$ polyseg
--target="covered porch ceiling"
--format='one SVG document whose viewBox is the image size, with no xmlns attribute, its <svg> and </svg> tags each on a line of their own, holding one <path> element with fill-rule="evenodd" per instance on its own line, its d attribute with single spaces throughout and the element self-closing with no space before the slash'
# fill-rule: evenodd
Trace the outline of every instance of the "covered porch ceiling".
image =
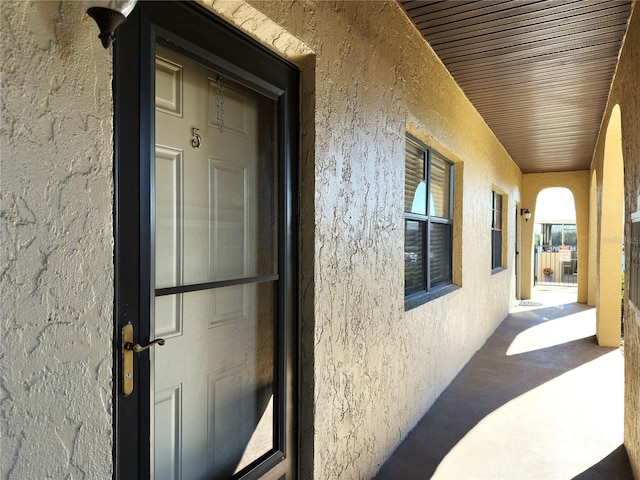
<svg viewBox="0 0 640 480">
<path fill-rule="evenodd" d="M 409 17 L 449 70 L 462 89 L 524 173 L 583 170 L 589 169 L 617 60 L 630 12 L 631 0 L 452 0 L 426 1 L 397 0 Z"/>
</svg>

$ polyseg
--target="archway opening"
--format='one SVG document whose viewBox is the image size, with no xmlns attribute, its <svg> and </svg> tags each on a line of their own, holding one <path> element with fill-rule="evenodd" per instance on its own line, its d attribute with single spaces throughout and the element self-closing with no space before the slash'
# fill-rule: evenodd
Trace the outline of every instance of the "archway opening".
<svg viewBox="0 0 640 480">
<path fill-rule="evenodd" d="M 560 187 L 554 187 L 541 190 L 538 195 L 536 201 L 534 225 L 534 265 L 533 272 L 535 289 L 540 291 L 544 290 L 567 294 L 574 303 L 577 299 L 578 271 L 578 236 L 575 203 L 573 193 L 568 188 Z"/>
</svg>

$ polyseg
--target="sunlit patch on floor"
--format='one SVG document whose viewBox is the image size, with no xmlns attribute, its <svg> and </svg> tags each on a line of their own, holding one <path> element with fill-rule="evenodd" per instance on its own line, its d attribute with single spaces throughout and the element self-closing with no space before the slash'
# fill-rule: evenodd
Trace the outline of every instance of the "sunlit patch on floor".
<svg viewBox="0 0 640 480">
<path fill-rule="evenodd" d="M 433 479 L 508 479 L 573 478 L 583 472 L 618 448 L 623 438 L 623 370 L 621 353 L 616 350 L 569 371 L 513 399 L 485 417 L 460 440 L 438 466 Z"/>
<path fill-rule="evenodd" d="M 546 321 L 521 332 L 513 340 L 506 353 L 508 356 L 515 355 L 551 347 L 595 335 L 596 328 L 595 323 L 595 316 L 592 311 L 586 310 L 577 313 Z"/>
</svg>

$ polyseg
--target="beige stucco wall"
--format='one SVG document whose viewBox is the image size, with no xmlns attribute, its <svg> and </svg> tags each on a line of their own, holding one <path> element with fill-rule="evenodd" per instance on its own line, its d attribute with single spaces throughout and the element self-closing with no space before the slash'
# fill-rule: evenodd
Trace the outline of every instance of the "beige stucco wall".
<svg viewBox="0 0 640 480">
<path fill-rule="evenodd" d="M 96 38 L 97 33 L 80 2 L 1 1 L 0 5 L 1 23 L 2 130 L 1 137 L 1 218 L 2 314 L 0 338 L 0 436 L 0 478 L 20 479 L 69 478 L 112 478 L 112 306 L 113 302 L 112 165 L 112 124 L 111 59 Z"/>
<path fill-rule="evenodd" d="M 313 281 L 304 287 L 306 308 L 302 320 L 302 330 L 312 334 L 302 342 L 304 361 L 303 395 L 313 403 L 302 407 L 312 412 L 313 425 L 303 425 L 303 478 L 369 478 L 508 312 L 513 276 L 515 205 L 520 196 L 521 174 L 395 2 L 254 2 L 250 4 L 315 52 L 314 63 L 303 65 L 303 79 L 313 75 L 314 95 L 303 100 L 303 122 L 312 116 L 314 128 L 303 127 L 303 140 L 314 152 L 303 151 L 303 182 L 313 186 L 313 201 L 303 209 L 303 237 L 314 241 L 303 248 L 303 262 L 314 269 Z M 406 313 L 403 306 L 403 221 L 404 139 L 407 127 L 456 163 L 462 174 L 462 200 L 455 211 L 461 216 L 458 260 L 463 289 Z M 497 187 L 508 195 L 507 270 L 491 276 L 490 267 L 491 187 Z M 233 20 L 237 10 L 225 2 L 213 2 L 211 7 L 250 33 L 263 27 L 264 21 Z M 253 35 L 278 51 L 260 32 Z"/>
<path fill-rule="evenodd" d="M 522 206 L 529 209 L 532 214 L 531 220 L 522 223 L 522 297 L 531 299 L 531 292 L 533 285 L 533 235 L 534 231 L 536 203 L 538 195 L 544 189 L 554 187 L 564 187 L 570 190 L 573 196 L 576 212 L 576 223 L 578 243 L 578 288 L 577 301 L 581 303 L 587 303 L 588 283 L 589 243 L 589 171 L 575 171 L 573 172 L 558 172 L 527 174 L 523 176 L 523 187 Z"/>
<path fill-rule="evenodd" d="M 620 121 L 622 136 L 622 150 L 624 165 L 624 187 L 625 209 L 624 236 L 626 249 L 629 250 L 632 239 L 630 235 L 630 215 L 640 209 L 637 199 L 640 194 L 640 102 L 638 82 L 638 72 L 640 72 L 640 9 L 635 2 L 610 94 L 592 163 L 592 171 L 596 172 L 598 180 L 598 195 L 607 195 L 606 191 L 601 191 L 603 175 L 607 175 L 606 155 L 605 154 L 607 135 L 612 115 L 618 104 L 620 111 Z M 640 479 L 640 311 L 627 300 L 629 295 L 625 294 L 625 325 L 624 329 L 625 379 L 625 446 L 630 458 L 635 477 Z M 629 268 L 629 256 L 627 256 L 627 271 Z M 621 193 L 614 191 L 613 195 Z M 605 211 L 598 214 L 604 215 Z"/>
<path fill-rule="evenodd" d="M 345 479 L 369 478 L 506 315 L 514 288 L 515 205 L 519 201 L 523 176 L 395 2 L 206 2 L 215 12 L 302 68 L 302 317 L 301 321 L 302 389 L 302 478 Z M 2 2 L 2 192 L 3 264 L 4 331 L 2 337 L 2 478 L 111 477 L 112 418 L 111 359 L 113 284 L 112 245 L 112 139 L 111 58 L 96 39 L 96 27 L 78 2 Z M 408 312 L 404 312 L 403 199 L 405 129 L 413 128 L 425 141 L 457 163 L 460 201 L 456 207 L 456 276 L 463 288 Z M 491 188 L 507 194 L 507 269 L 491 276 Z"/>
<path fill-rule="evenodd" d="M 588 293 L 587 304 L 591 306 L 596 306 L 597 302 L 597 274 L 598 234 L 598 222 L 597 193 L 597 172 L 593 170 L 590 172 L 591 178 L 590 182 L 589 203 L 589 252 Z"/>
<path fill-rule="evenodd" d="M 590 265 L 590 276 L 594 277 L 595 283 L 597 335 L 599 344 L 603 346 L 616 347 L 620 344 L 621 326 L 620 318 L 621 272 L 623 233 L 624 197 L 623 186 L 623 165 L 620 110 L 616 105 L 609 116 L 603 142 L 599 141 L 595 150 L 591 171 L 595 178 L 595 190 L 592 192 L 596 221 L 592 226 L 597 240 L 595 265 Z"/>
</svg>

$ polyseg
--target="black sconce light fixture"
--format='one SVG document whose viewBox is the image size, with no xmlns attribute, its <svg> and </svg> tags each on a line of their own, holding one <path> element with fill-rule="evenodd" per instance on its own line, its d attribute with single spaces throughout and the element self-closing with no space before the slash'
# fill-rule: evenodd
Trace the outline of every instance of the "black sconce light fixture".
<svg viewBox="0 0 640 480">
<path fill-rule="evenodd" d="M 529 209 L 523 208 L 525 209 L 520 209 L 520 215 L 524 217 L 526 223 L 530 219 L 532 215 Z"/>
<path fill-rule="evenodd" d="M 137 0 L 85 0 L 85 4 L 87 8 L 87 14 L 95 20 L 100 30 L 99 38 L 106 49 L 111 45 L 115 38 L 115 29 L 124 22 L 135 6 Z"/>
</svg>

